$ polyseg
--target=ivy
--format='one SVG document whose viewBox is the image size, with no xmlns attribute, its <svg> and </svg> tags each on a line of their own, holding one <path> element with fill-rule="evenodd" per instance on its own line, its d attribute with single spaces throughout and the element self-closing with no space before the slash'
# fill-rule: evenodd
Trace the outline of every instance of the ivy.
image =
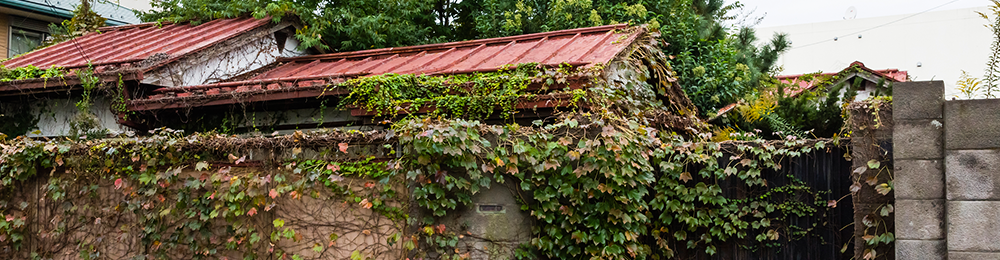
<svg viewBox="0 0 1000 260">
<path fill-rule="evenodd" d="M 306 241 L 308 222 L 276 213 L 304 200 L 317 200 L 328 205 L 356 205 L 354 209 L 373 213 L 370 218 L 390 220 L 392 227 L 384 230 L 358 229 L 355 234 L 381 235 L 382 250 L 401 249 L 414 257 L 460 259 L 472 256 L 459 245 L 466 238 L 462 226 L 448 226 L 443 222 L 462 207 L 472 205 L 473 196 L 497 183 L 509 186 L 533 221 L 532 239 L 514 251 L 522 258 L 591 259 L 669 258 L 692 252 L 717 253 L 723 245 L 738 243 L 751 249 L 775 246 L 781 241 L 807 237 L 820 223 L 799 223 L 802 218 L 824 213 L 828 202 L 821 199 L 821 194 L 789 176 L 773 176 L 789 159 L 828 148 L 825 140 L 804 140 L 791 135 L 772 142 L 746 136 L 743 142 L 711 142 L 712 135 L 697 123 L 664 124 L 656 119 L 664 113 L 676 113 L 674 121 L 696 118 L 680 97 L 665 95 L 674 87 L 665 55 L 648 48 L 636 48 L 620 68 L 622 77 L 639 83 L 606 82 L 595 75 L 605 69 L 579 70 L 566 66 L 548 69 L 535 64 L 520 64 L 497 71 L 464 75 L 374 75 L 330 86 L 327 91 L 347 91 L 340 106 L 365 110 L 382 119 L 406 115 L 390 125 L 391 131 L 372 133 L 334 131 L 298 132 L 285 136 L 257 136 L 235 137 L 212 133 L 185 134 L 176 130 L 161 129 L 139 138 L 132 133 L 116 139 L 43 141 L 17 138 L 0 142 L 0 191 L 11 199 L 18 186 L 49 172 L 46 195 L 49 199 L 111 209 L 99 218 L 132 218 L 143 254 L 156 258 L 170 258 L 178 254 L 198 258 L 219 258 L 238 252 L 245 258 L 301 258 L 303 253 L 280 245 Z M 512 119 L 522 101 L 559 93 L 578 106 L 529 123 L 487 124 L 486 119 Z M 336 242 L 349 228 L 334 225 L 321 241 L 310 240 L 307 249 L 320 255 L 335 248 L 353 259 L 379 258 L 377 252 L 358 248 L 338 248 Z M 0 203 L 0 212 L 14 221 L 25 212 L 12 203 Z M 0 222 L 0 235 L 26 237 L 24 225 L 4 227 Z M 66 225 L 96 222 L 79 207 L 64 212 L 87 221 L 66 221 Z M 92 196 L 77 199 L 69 194 L 79 189 Z M 789 178 L 783 186 L 767 183 L 772 178 Z M 584 89 L 573 89 L 570 79 L 581 79 Z M 733 194 L 725 183 L 733 183 L 745 193 Z M 403 234 L 404 222 L 412 226 L 412 232 Z M 411 209 L 420 209 L 421 215 L 410 216 Z"/>
<path fill-rule="evenodd" d="M 454 120 L 412 120 L 398 124 L 400 143 L 405 144 L 401 160 L 407 178 L 416 183 L 413 198 L 436 217 L 446 216 L 460 205 L 471 205 L 471 196 L 495 183 L 514 181 L 527 198 L 522 208 L 536 218 L 535 238 L 530 241 L 531 249 L 550 258 L 618 258 L 673 257 L 676 247 L 699 248 L 714 255 L 718 245 L 734 238 L 753 238 L 764 246 L 782 237 L 803 237 L 816 225 L 794 226 L 789 224 L 791 219 L 816 214 L 826 207 L 826 202 L 801 182 L 769 189 L 762 170 L 781 168 L 781 158 L 798 156 L 826 145 L 822 141 L 808 146 L 805 140 L 795 139 L 776 144 L 760 141 L 737 145 L 727 151 L 720 144 L 686 140 L 679 136 L 626 121 L 613 121 L 595 116 L 572 115 L 564 117 L 558 123 L 530 127 L 486 125 L 476 121 Z M 731 178 L 739 179 L 751 187 L 762 188 L 762 193 L 741 198 L 726 197 L 719 182 Z M 811 193 L 807 200 L 781 199 L 776 194 L 789 194 L 788 199 Z"/>
<path fill-rule="evenodd" d="M 542 82 L 545 86 L 557 84 L 564 85 L 572 67 L 566 66 L 548 73 L 539 64 L 529 63 L 504 67 L 497 71 L 493 72 L 438 76 L 403 74 L 386 74 L 353 79 L 331 88 L 346 88 L 351 92 L 341 101 L 341 106 L 351 106 L 375 113 L 376 117 L 389 117 L 399 114 L 411 114 L 428 113 L 432 115 L 454 118 L 490 118 L 498 110 L 501 118 L 509 118 L 513 115 L 517 102 L 522 98 L 530 99 L 533 95 L 525 91 L 532 82 Z M 571 92 L 573 95 L 572 101 L 575 105 L 581 98 L 580 93 Z"/>
</svg>

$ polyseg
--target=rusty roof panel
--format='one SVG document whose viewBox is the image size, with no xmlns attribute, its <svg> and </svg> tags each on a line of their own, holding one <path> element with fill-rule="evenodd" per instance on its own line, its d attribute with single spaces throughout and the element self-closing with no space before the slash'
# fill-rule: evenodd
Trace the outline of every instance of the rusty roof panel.
<svg viewBox="0 0 1000 260">
<path fill-rule="evenodd" d="M 345 78 L 391 73 L 402 74 L 450 74 L 497 70 L 503 66 L 524 63 L 540 63 L 551 67 L 561 63 L 567 63 L 577 66 L 589 67 L 608 63 L 629 46 L 644 30 L 637 28 L 625 30 L 628 25 L 621 24 L 488 39 L 415 46 L 285 58 L 278 58 L 281 65 L 257 75 L 249 80 L 205 85 L 157 89 L 155 93 L 161 93 L 133 103 L 142 104 L 157 99 L 196 95 L 217 95 L 230 91 L 256 91 L 262 89 L 299 88 L 317 84 L 329 84 L 340 82 Z"/>
<path fill-rule="evenodd" d="M 161 26 L 151 23 L 100 28 L 101 33 L 89 33 L 74 40 L 64 42 L 11 59 L 2 63 L 8 68 L 21 67 L 31 65 L 41 68 L 46 68 L 53 65 L 70 68 L 84 67 L 88 62 L 95 65 L 113 65 L 118 66 L 143 60 L 155 54 L 164 53 L 176 58 L 196 52 L 242 33 L 269 23 L 270 19 L 237 18 L 214 20 L 199 25 L 183 24 L 168 24 Z"/>
</svg>

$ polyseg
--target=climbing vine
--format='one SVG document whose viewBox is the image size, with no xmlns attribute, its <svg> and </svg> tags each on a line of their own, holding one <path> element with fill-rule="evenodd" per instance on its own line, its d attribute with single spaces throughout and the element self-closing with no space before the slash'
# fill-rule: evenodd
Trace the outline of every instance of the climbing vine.
<svg viewBox="0 0 1000 260">
<path fill-rule="evenodd" d="M 31 254 L 48 258 L 69 251 L 88 257 L 205 258 L 346 258 L 355 259 L 420 258 L 465 259 L 480 249 L 460 245 L 463 240 L 478 239 L 462 225 L 446 221 L 473 204 L 473 197 L 498 184 L 508 188 L 532 220 L 531 238 L 512 251 L 519 258 L 581 259 L 673 258 L 690 254 L 717 254 L 723 245 L 737 245 L 756 251 L 809 235 L 824 223 L 799 220 L 824 214 L 831 204 L 822 194 L 792 177 L 776 173 L 792 159 L 814 152 L 827 152 L 840 144 L 835 140 L 807 140 L 792 136 L 777 136 L 771 141 L 743 134 L 743 141 L 713 142 L 706 125 L 697 121 L 697 110 L 674 82 L 667 57 L 651 48 L 633 48 L 625 62 L 582 68 L 563 65 L 553 68 L 532 64 L 511 65 L 498 71 L 457 75 L 374 75 L 327 87 L 327 91 L 346 91 L 340 106 L 370 112 L 374 117 L 394 119 L 387 130 L 368 132 L 330 130 L 241 136 L 162 129 L 144 133 L 127 133 L 115 139 L 0 140 L 0 245 L 10 246 L 12 257 Z M 507 119 L 505 124 L 489 124 L 486 120 L 515 118 L 528 102 L 543 95 L 556 96 L 564 110 L 530 123 Z M 86 93 L 90 73 L 79 72 Z M 26 240 L 34 241 L 28 250 L 22 250 Z"/>
<path fill-rule="evenodd" d="M 826 149 L 826 143 L 793 139 L 777 143 L 762 141 L 723 145 L 692 140 L 627 121 L 578 114 L 564 117 L 557 123 L 530 127 L 485 125 L 475 121 L 441 121 L 429 119 L 408 121 L 398 127 L 400 142 L 406 144 L 401 161 L 407 177 L 418 185 L 412 195 L 418 204 L 440 218 L 460 206 L 472 204 L 471 196 L 490 187 L 491 183 L 515 182 L 525 204 L 521 207 L 536 219 L 535 236 L 530 243 L 534 252 L 552 258 L 618 258 L 673 257 L 678 248 L 699 248 L 709 254 L 715 254 L 718 244 L 737 238 L 750 238 L 760 242 L 759 247 L 783 237 L 802 237 L 816 225 L 796 226 L 788 224 L 788 219 L 814 215 L 827 206 L 827 202 L 801 183 L 769 188 L 763 170 L 779 169 L 783 158 L 800 156 L 815 149 Z M 760 193 L 740 198 L 727 196 L 718 182 L 734 177 Z M 810 195 L 804 200 L 777 200 L 775 194 Z M 423 223 L 431 227 L 436 223 Z"/>
</svg>

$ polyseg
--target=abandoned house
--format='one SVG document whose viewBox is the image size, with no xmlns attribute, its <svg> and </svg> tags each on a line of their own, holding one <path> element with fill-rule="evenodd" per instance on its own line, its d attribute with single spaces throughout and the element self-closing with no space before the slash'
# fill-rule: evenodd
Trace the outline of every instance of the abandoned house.
<svg viewBox="0 0 1000 260">
<path fill-rule="evenodd" d="M 548 77 L 534 77 L 520 89 L 508 114 L 493 113 L 485 121 L 530 123 L 535 120 L 549 118 L 563 109 L 601 100 L 579 102 L 580 93 L 597 92 L 629 97 L 605 102 L 621 102 L 621 108 L 634 115 L 652 106 L 663 105 L 667 110 L 651 116 L 651 124 L 687 131 L 674 125 L 692 126 L 696 109 L 680 88 L 655 37 L 643 27 L 612 25 L 479 40 L 316 55 L 314 50 L 299 51 L 294 36 L 294 24 L 244 18 L 217 20 L 198 25 L 184 24 L 143 24 L 105 28 L 75 40 L 36 51 L 3 63 L 8 68 L 58 66 L 72 71 L 65 76 L 4 82 L 0 87 L 0 98 L 31 107 L 29 112 L 37 117 L 28 128 L 34 136 L 65 136 L 71 134 L 73 117 L 81 111 L 75 103 L 87 98 L 95 80 L 104 84 L 104 95 L 94 95 L 92 108 L 101 128 L 113 131 L 135 130 L 140 133 L 163 127 L 199 130 L 229 130 L 234 133 L 284 131 L 324 128 L 380 129 L 385 127 L 383 122 L 399 115 L 426 113 L 441 107 L 400 104 L 385 111 L 356 106 L 339 104 L 353 92 L 342 84 L 360 78 L 393 75 L 457 76 L 533 67 Z M 469 224 L 469 236 L 504 242 L 489 244 L 493 251 L 508 255 L 531 236 L 530 216 L 519 209 L 516 199 L 504 189 L 488 189 L 472 198 L 477 206 L 462 209 L 463 213 L 442 221 L 459 225 Z M 473 241 L 464 246 L 483 249 L 484 245 Z M 374 245 L 383 241 L 365 241 Z M 307 247 L 302 253 L 311 254 Z"/>
<path fill-rule="evenodd" d="M 298 42 L 293 36 L 296 26 L 290 22 L 274 22 L 270 19 L 241 18 L 214 20 L 199 25 L 162 23 L 148 23 L 100 28 L 101 33 L 90 33 L 76 39 L 31 52 L 2 63 L 8 70 L 32 66 L 42 70 L 57 67 L 69 72 L 64 75 L 51 75 L 47 78 L 23 79 L 0 83 L 0 98 L 5 100 L 1 109 L 18 111 L 12 107 L 25 105 L 31 109 L 20 112 L 38 116 L 20 128 L 28 130 L 29 136 L 60 136 L 69 134 L 71 121 L 77 110 L 74 106 L 80 99 L 86 88 L 81 87 L 81 73 L 93 74 L 95 83 L 116 85 L 114 91 L 118 95 L 95 95 L 92 100 L 98 128 L 113 132 L 121 132 L 131 126 L 124 118 L 124 108 L 111 110 L 113 104 L 125 105 L 123 101 L 148 90 L 218 82 L 262 67 L 284 57 L 300 56 L 317 52 L 313 50 L 298 51 Z"/>
<path fill-rule="evenodd" d="M 328 54 L 307 55 L 317 50 L 298 51 L 292 23 L 244 18 L 211 21 L 200 25 L 151 23 L 103 28 L 101 33 L 92 33 L 75 40 L 39 50 L 5 62 L 7 69 L 29 66 L 44 68 L 56 66 L 75 71 L 90 67 L 102 83 L 117 83 L 116 95 L 94 96 L 92 112 L 96 115 L 101 129 L 119 132 L 130 129 L 141 131 L 162 127 L 203 131 L 225 129 L 229 131 L 242 132 L 310 129 L 328 127 L 377 127 L 376 112 L 356 107 L 337 109 L 337 104 L 350 90 L 334 87 L 350 79 L 383 74 L 458 75 L 488 72 L 514 67 L 518 64 L 535 63 L 553 73 L 561 67 L 575 71 L 595 71 L 593 76 L 569 76 L 557 83 L 533 82 L 527 90 L 539 95 L 519 101 L 517 118 L 530 119 L 541 118 L 572 102 L 570 92 L 549 90 L 587 90 L 593 78 L 602 78 L 613 86 L 644 98 L 655 99 L 655 88 L 637 88 L 641 84 L 674 84 L 664 78 L 671 75 L 665 61 L 652 59 L 645 62 L 658 72 L 647 76 L 624 64 L 629 53 L 652 42 L 643 28 L 618 25 L 584 28 L 499 38 Z M 31 105 L 31 113 L 38 116 L 29 136 L 57 136 L 69 134 L 82 88 L 76 71 L 64 77 L 18 80 L 0 84 L 0 97 Z M 662 94 L 673 91 L 669 102 L 679 108 L 695 109 L 677 87 L 659 88 Z"/>
</svg>

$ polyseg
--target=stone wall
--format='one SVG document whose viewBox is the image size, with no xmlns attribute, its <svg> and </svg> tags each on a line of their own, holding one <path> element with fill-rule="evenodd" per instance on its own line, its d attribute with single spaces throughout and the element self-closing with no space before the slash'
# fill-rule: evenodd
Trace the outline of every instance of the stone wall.
<svg viewBox="0 0 1000 260">
<path fill-rule="evenodd" d="M 896 122 L 894 140 L 896 176 L 895 182 L 897 255 L 902 259 L 1000 259 L 1000 174 L 1000 113 L 1000 100 L 943 100 L 944 86 L 942 81 L 898 83 L 894 90 L 894 118 Z"/>
</svg>

